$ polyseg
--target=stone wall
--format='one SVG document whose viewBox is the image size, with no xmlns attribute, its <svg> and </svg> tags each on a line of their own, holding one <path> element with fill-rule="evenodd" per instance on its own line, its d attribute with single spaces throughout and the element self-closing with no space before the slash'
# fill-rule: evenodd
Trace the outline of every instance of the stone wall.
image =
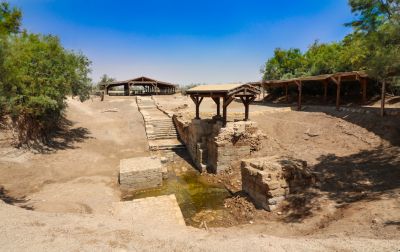
<svg viewBox="0 0 400 252">
<path fill-rule="evenodd" d="M 180 138 L 185 144 L 192 159 L 197 168 L 202 172 L 206 171 L 216 173 L 218 173 L 229 168 L 233 162 L 238 161 L 244 158 L 249 157 L 251 153 L 260 149 L 262 145 L 261 141 L 264 136 L 257 128 L 256 123 L 248 121 L 248 122 L 241 121 L 228 123 L 226 127 L 222 128 L 222 121 L 217 119 L 206 119 L 202 120 L 198 119 L 187 120 L 180 116 L 175 115 L 173 118 L 179 134 Z"/>
<path fill-rule="evenodd" d="M 258 158 L 243 160 L 241 164 L 242 184 L 242 188 L 253 200 L 256 205 L 270 211 L 274 210 L 279 204 L 282 201 L 290 194 L 296 193 L 315 183 L 314 175 L 308 170 L 306 162 L 288 157 L 271 156 L 271 157 Z"/>
</svg>

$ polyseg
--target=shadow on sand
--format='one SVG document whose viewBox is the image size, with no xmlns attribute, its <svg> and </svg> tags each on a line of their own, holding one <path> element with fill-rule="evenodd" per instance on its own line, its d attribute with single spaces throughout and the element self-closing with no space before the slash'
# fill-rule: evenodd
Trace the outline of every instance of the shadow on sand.
<svg viewBox="0 0 400 252">
<path fill-rule="evenodd" d="M 25 197 L 20 198 L 16 198 L 9 195 L 8 196 L 8 192 L 1 186 L 0 187 L 0 200 L 4 201 L 6 204 L 15 205 L 22 208 L 29 210 L 34 210 L 34 209 L 32 206 L 26 205 L 25 204 L 29 201 L 25 199 Z"/>
<path fill-rule="evenodd" d="M 49 154 L 59 150 L 73 149 L 78 148 L 75 143 L 81 143 L 88 139 L 94 138 L 90 136 L 90 132 L 87 128 L 79 127 L 74 128 L 74 123 L 69 120 L 64 118 L 60 123 L 57 129 L 47 135 L 46 140 L 42 142 L 36 142 L 31 145 L 32 149 L 39 153 L 44 154 Z"/>
<path fill-rule="evenodd" d="M 314 190 L 306 190 L 302 194 L 294 195 L 288 198 L 288 205 L 285 210 L 290 211 L 289 215 L 285 219 L 286 222 L 300 222 L 305 219 L 312 216 L 312 210 L 321 207 L 315 204 L 315 198 L 320 196 L 321 194 L 326 195 L 337 204 L 337 207 L 345 207 L 352 203 L 360 201 L 372 201 L 380 199 L 383 195 L 386 197 L 398 197 L 394 190 L 400 188 L 400 155 L 399 148 L 395 146 L 389 147 L 379 147 L 372 150 L 362 151 L 356 154 L 344 157 L 338 157 L 334 155 L 324 155 L 318 158 L 319 163 L 312 168 L 317 175 L 320 184 L 318 187 L 319 191 L 318 193 Z M 397 225 L 396 223 L 391 225 Z"/>
<path fill-rule="evenodd" d="M 391 116 L 379 117 L 379 108 L 362 108 L 372 112 L 367 114 L 363 113 L 352 112 L 344 111 L 336 111 L 335 106 L 311 105 L 303 105 L 302 111 L 307 112 L 319 112 L 324 113 L 330 116 L 342 119 L 348 122 L 359 126 L 373 133 L 386 140 L 391 144 L 396 146 L 400 146 L 400 116 Z M 281 107 L 290 107 L 294 110 L 298 109 L 295 104 L 281 103 L 277 104 L 269 102 L 257 102 L 253 105 L 266 106 L 274 108 Z M 400 109 L 392 108 L 386 108 L 387 111 L 397 111 Z"/>
</svg>

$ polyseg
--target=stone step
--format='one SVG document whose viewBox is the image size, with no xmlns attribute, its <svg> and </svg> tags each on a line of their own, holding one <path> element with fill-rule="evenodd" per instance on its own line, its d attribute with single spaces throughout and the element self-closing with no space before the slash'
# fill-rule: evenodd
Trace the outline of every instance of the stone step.
<svg viewBox="0 0 400 252">
<path fill-rule="evenodd" d="M 177 137 L 175 136 L 164 136 L 160 137 L 148 137 L 149 140 L 155 140 L 170 139 L 177 139 Z"/>
<path fill-rule="evenodd" d="M 169 126 L 167 127 L 153 127 L 154 130 L 176 130 L 174 126 Z"/>
<path fill-rule="evenodd" d="M 148 131 L 147 134 L 150 135 L 161 135 L 159 136 L 164 135 L 177 135 L 177 132 L 175 131 L 166 131 L 158 132 L 152 131 Z"/>
<path fill-rule="evenodd" d="M 148 135 L 148 137 L 147 135 L 148 139 L 177 139 L 177 136 L 175 135 Z"/>
<path fill-rule="evenodd" d="M 183 145 L 161 145 L 157 146 L 150 146 L 150 150 L 167 150 L 179 149 L 183 149 L 187 148 Z"/>
<path fill-rule="evenodd" d="M 177 133 L 175 132 L 169 132 L 165 131 L 163 132 L 148 132 L 147 135 L 155 135 L 159 136 L 166 135 L 175 135 L 176 137 Z"/>
<path fill-rule="evenodd" d="M 161 133 L 153 132 L 147 133 L 148 136 L 176 136 L 178 135 L 174 132 L 161 132 L 163 133 L 159 132 Z"/>
<path fill-rule="evenodd" d="M 176 132 L 172 131 L 166 131 L 156 132 L 152 131 L 154 132 L 148 132 L 148 135 L 177 135 L 177 132 L 175 131 Z"/>
<path fill-rule="evenodd" d="M 157 123 L 164 123 L 173 124 L 172 120 L 155 120 L 149 119 L 147 120 L 146 121 L 146 122 L 154 124 Z"/>
</svg>

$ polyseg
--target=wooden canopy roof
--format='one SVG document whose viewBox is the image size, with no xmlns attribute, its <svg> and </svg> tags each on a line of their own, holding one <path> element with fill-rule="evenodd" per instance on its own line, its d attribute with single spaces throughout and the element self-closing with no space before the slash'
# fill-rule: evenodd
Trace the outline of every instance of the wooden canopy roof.
<svg viewBox="0 0 400 252">
<path fill-rule="evenodd" d="M 204 97 L 207 96 L 220 96 L 220 97 L 224 96 L 247 95 L 256 95 L 260 93 L 259 89 L 251 85 L 247 84 L 218 84 L 214 85 L 202 85 L 194 87 L 186 91 L 187 94 L 192 95 L 196 95 Z"/>
<path fill-rule="evenodd" d="M 299 82 L 300 81 L 308 82 L 317 81 L 322 81 L 332 79 L 337 79 L 339 78 L 344 81 L 347 80 L 359 80 L 362 78 L 368 78 L 368 76 L 365 72 L 359 71 L 356 71 L 352 72 L 340 72 L 333 74 L 328 74 L 313 76 L 309 76 L 296 78 L 281 80 L 267 80 L 262 82 L 262 84 L 267 86 L 276 85 L 281 85 Z"/>
<path fill-rule="evenodd" d="M 105 84 L 102 85 L 105 86 L 115 86 L 127 84 L 134 85 L 145 85 L 147 84 L 152 85 L 156 85 L 159 87 L 175 87 L 176 85 L 166 82 L 160 81 L 143 76 L 137 78 L 121 81 L 116 81 Z"/>
<path fill-rule="evenodd" d="M 248 120 L 249 116 L 249 105 L 256 97 L 260 92 L 259 88 L 248 84 L 222 84 L 218 85 L 202 85 L 194 87 L 186 91 L 196 105 L 196 119 L 200 119 L 199 114 L 200 105 L 204 97 L 209 97 L 213 99 L 217 106 L 217 117 L 220 117 L 220 101 L 222 97 L 223 103 L 222 105 L 223 109 L 223 124 L 226 125 L 227 119 L 227 108 L 230 103 L 235 99 L 233 98 L 239 97 L 243 103 L 245 107 L 245 116 L 244 120 Z"/>
</svg>

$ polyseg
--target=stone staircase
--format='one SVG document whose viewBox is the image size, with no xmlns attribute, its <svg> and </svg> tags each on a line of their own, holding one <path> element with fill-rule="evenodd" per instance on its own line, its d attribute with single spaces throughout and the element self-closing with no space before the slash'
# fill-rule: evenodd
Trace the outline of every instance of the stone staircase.
<svg viewBox="0 0 400 252">
<path fill-rule="evenodd" d="M 146 130 L 147 137 L 149 141 L 150 149 L 155 150 L 176 149 L 185 148 L 183 144 L 178 140 L 179 138 L 176 128 L 171 117 L 170 117 L 160 110 L 157 107 L 153 99 L 149 96 L 147 97 L 137 97 L 137 103 L 139 110 L 142 114 L 144 119 Z"/>
<path fill-rule="evenodd" d="M 174 124 L 171 118 L 167 118 L 163 119 L 155 119 L 153 120 L 151 119 L 146 122 L 150 125 L 146 128 L 146 130 L 148 139 L 152 140 L 155 139 L 174 139 L 178 138 L 178 134 Z"/>
</svg>

